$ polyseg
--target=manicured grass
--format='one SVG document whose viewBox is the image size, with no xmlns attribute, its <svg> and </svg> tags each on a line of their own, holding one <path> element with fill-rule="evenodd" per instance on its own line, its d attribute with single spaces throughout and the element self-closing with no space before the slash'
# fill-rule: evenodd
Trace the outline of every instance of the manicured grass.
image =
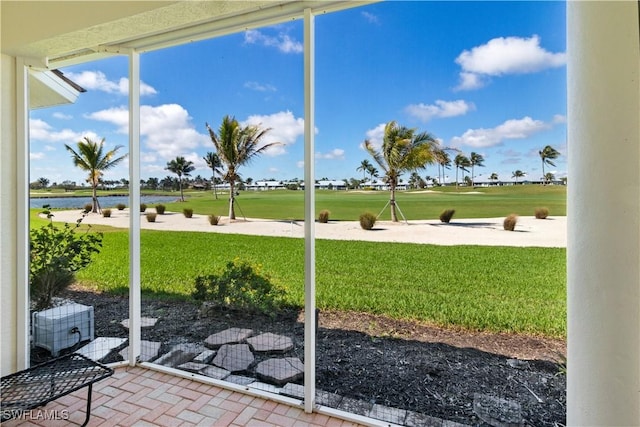
<svg viewBox="0 0 640 427">
<path fill-rule="evenodd" d="M 440 325 L 463 327 L 474 330 L 505 331 L 559 337 L 566 336 L 565 249 L 462 246 L 455 247 L 389 243 L 332 241 L 318 240 L 316 244 L 316 270 L 317 304 L 319 308 L 360 311 L 381 314 L 396 318 L 420 320 Z M 274 283 L 286 289 L 290 303 L 302 307 L 304 291 L 303 240 L 297 239 L 204 233 L 143 231 L 141 251 L 143 292 L 149 296 L 188 298 L 197 275 L 220 272 L 226 263 L 235 258 L 261 264 Z M 105 233 L 103 250 L 88 268 L 78 273 L 78 279 L 85 284 L 105 292 L 126 292 L 128 281 L 127 232 Z"/>
<path fill-rule="evenodd" d="M 444 209 L 456 209 L 456 218 L 472 218 L 505 217 L 512 213 L 524 216 L 533 216 L 536 208 L 547 207 L 551 216 L 566 216 L 566 186 L 517 185 L 513 186 L 468 189 L 460 189 L 456 192 L 454 187 L 437 188 L 433 192 L 415 191 L 397 192 L 397 203 L 405 217 L 410 220 L 423 219 L 437 219 Z M 300 220 L 304 218 L 304 191 L 276 190 L 274 191 L 244 191 L 238 195 L 236 212 L 237 216 L 277 219 L 295 219 Z M 368 210 L 376 215 L 382 211 L 381 219 L 386 220 L 390 219 L 389 208 L 384 209 L 390 194 L 386 191 L 341 191 L 320 190 L 316 192 L 316 216 L 322 209 L 330 210 L 332 220 L 357 220 L 360 214 Z M 212 193 L 192 192 L 187 194 L 185 202 L 167 203 L 167 210 L 181 212 L 184 207 L 192 208 L 196 214 L 213 214 L 227 216 L 228 208 L 228 193 L 219 194 L 218 200 L 214 200 Z"/>
</svg>

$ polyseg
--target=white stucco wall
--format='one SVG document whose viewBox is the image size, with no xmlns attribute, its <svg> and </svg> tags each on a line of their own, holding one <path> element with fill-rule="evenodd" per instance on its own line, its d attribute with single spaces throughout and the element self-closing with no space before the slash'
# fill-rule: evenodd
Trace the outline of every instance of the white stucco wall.
<svg viewBox="0 0 640 427">
<path fill-rule="evenodd" d="M 16 310 L 16 230 L 17 226 L 16 203 L 16 150 L 15 143 L 16 139 L 15 90 L 15 59 L 6 55 L 1 55 L 0 82 L 0 226 L 0 372 L 3 376 L 16 370 L 17 365 L 16 346 L 17 315 Z"/>
<path fill-rule="evenodd" d="M 568 426 L 640 426 L 640 48 L 638 2 L 577 2 L 568 2 L 568 136 L 569 160 L 567 269 L 568 273 Z"/>
</svg>

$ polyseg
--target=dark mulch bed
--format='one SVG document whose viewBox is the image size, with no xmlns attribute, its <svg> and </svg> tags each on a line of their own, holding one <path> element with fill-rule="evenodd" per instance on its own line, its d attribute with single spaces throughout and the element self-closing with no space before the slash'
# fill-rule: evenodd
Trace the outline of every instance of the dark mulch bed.
<svg viewBox="0 0 640 427">
<path fill-rule="evenodd" d="M 565 425 L 566 376 L 559 371 L 558 356 L 565 353 L 564 341 L 505 334 L 474 333 L 466 331 L 445 329 L 360 313 L 320 312 L 317 336 L 317 388 L 366 401 L 423 413 L 444 419 L 472 425 L 484 425 L 473 412 L 473 400 L 476 393 L 508 399 L 520 403 L 526 425 L 537 426 Z M 266 332 L 286 334 L 294 340 L 295 346 L 291 353 L 303 360 L 304 327 L 302 314 L 291 311 L 274 317 L 253 315 L 225 309 L 213 317 L 199 318 L 198 306 L 192 303 L 163 300 L 147 300 L 143 298 L 142 316 L 159 318 L 157 326 L 143 332 L 143 339 L 163 342 L 168 350 L 170 345 L 186 342 L 201 342 L 210 335 L 231 327 L 251 328 L 257 333 Z M 129 317 L 127 297 L 108 296 L 77 290 L 70 290 L 63 296 L 78 303 L 94 306 L 96 336 L 126 337 L 127 333 L 119 322 Z M 527 361 L 512 368 L 514 358 Z M 114 353 L 109 361 L 118 360 Z M 43 356 L 38 352 L 34 352 L 34 357 Z"/>
</svg>

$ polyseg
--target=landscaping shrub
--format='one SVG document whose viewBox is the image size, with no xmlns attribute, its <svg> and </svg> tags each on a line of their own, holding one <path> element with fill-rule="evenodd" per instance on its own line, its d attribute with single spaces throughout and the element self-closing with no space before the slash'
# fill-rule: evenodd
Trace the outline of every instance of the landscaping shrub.
<svg viewBox="0 0 640 427">
<path fill-rule="evenodd" d="M 455 212 L 456 211 L 452 209 L 448 209 L 446 210 L 445 210 L 440 214 L 439 219 L 444 223 L 449 223 Z"/>
<path fill-rule="evenodd" d="M 183 211 L 184 216 L 187 218 L 192 218 L 193 214 L 193 209 L 189 208 L 184 208 Z"/>
<path fill-rule="evenodd" d="M 61 292 L 75 280 L 75 272 L 87 266 L 91 261 L 93 254 L 99 253 L 102 245 L 102 233 L 93 233 L 88 230 L 81 233 L 76 233 L 80 224 L 86 213 L 77 222 L 75 226 L 65 223 L 63 227 L 56 227 L 51 219 L 54 215 L 49 211 L 49 206 L 45 206 L 44 212 L 49 220 L 49 224 L 39 228 L 35 228 L 30 231 L 30 253 L 29 276 L 30 294 L 35 310 L 42 310 L 51 306 L 51 299 Z"/>
<path fill-rule="evenodd" d="M 361 214 L 359 218 L 360 223 L 361 227 L 365 230 L 371 230 L 375 224 L 377 218 L 374 214 L 369 212 L 364 212 L 366 213 Z"/>
<path fill-rule="evenodd" d="M 548 216 L 549 212 L 548 208 L 544 207 L 540 208 L 536 208 L 535 211 L 535 218 L 540 219 L 546 219 Z"/>
<path fill-rule="evenodd" d="M 200 301 L 210 301 L 220 306 L 231 307 L 244 310 L 271 313 L 283 305 L 284 291 L 274 286 L 270 281 L 269 277 L 261 272 L 261 265 L 254 266 L 245 261 L 236 260 L 227 263 L 225 270 L 220 274 L 198 276 L 195 281 L 195 290 L 191 293 L 194 299 Z"/>
<path fill-rule="evenodd" d="M 515 214 L 510 214 L 510 215 L 506 217 L 503 224 L 504 228 L 504 230 L 509 231 L 514 231 L 517 222 L 518 216 Z"/>
<path fill-rule="evenodd" d="M 140 212 L 143 213 L 146 211 L 147 207 L 148 206 L 144 203 L 141 203 L 140 206 Z"/>
<path fill-rule="evenodd" d="M 107 218 L 111 217 L 112 211 L 111 209 L 103 209 L 102 212 L 103 217 Z"/>
<path fill-rule="evenodd" d="M 327 223 L 329 219 L 330 211 L 326 210 L 322 210 L 319 212 L 318 221 L 321 223 Z"/>
<path fill-rule="evenodd" d="M 150 213 L 146 213 L 146 218 L 148 222 L 155 222 L 156 220 L 157 215 L 156 213 L 148 212 Z"/>
<path fill-rule="evenodd" d="M 116 205 L 117 209 L 121 211 L 125 209 L 126 205 L 122 203 L 119 203 Z"/>
<path fill-rule="evenodd" d="M 219 222 L 221 218 L 222 217 L 212 214 L 208 216 L 209 223 L 212 225 L 218 225 Z"/>
<path fill-rule="evenodd" d="M 84 205 L 83 211 L 86 213 L 87 213 L 91 212 L 93 207 L 91 203 L 88 203 Z"/>
<path fill-rule="evenodd" d="M 157 214 L 163 215 L 165 213 L 166 207 L 166 206 L 162 204 L 159 204 L 155 206 L 155 211 L 156 209 Z"/>
</svg>

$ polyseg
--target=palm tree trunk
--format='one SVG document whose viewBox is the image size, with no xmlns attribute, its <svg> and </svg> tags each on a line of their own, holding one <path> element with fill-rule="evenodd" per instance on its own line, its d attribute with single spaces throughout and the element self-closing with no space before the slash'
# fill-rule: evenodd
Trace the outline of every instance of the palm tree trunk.
<svg viewBox="0 0 640 427">
<path fill-rule="evenodd" d="M 179 185 L 181 201 L 184 202 L 183 191 L 182 183 L 182 179 L 180 177 L 179 181 Z"/>
<path fill-rule="evenodd" d="M 215 173 L 214 173 L 212 182 L 213 186 L 214 196 L 216 201 L 218 199 L 216 183 Z"/>
<path fill-rule="evenodd" d="M 391 218 L 392 222 L 398 222 L 396 210 L 395 189 L 395 183 L 390 183 L 390 204 Z"/>
<path fill-rule="evenodd" d="M 92 187 L 92 213 L 98 213 L 97 191 L 97 185 L 94 184 Z"/>
<path fill-rule="evenodd" d="M 232 180 L 230 183 L 229 209 L 229 220 L 236 220 L 234 206 L 235 188 L 235 184 Z"/>
</svg>

